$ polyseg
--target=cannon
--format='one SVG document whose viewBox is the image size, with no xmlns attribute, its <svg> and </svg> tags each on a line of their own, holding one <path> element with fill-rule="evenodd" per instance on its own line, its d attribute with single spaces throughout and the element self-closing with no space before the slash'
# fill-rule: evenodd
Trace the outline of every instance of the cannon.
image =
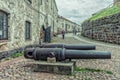
<svg viewBox="0 0 120 80">
<path fill-rule="evenodd" d="M 24 52 L 24 54 L 25 58 L 37 60 L 40 60 L 47 61 L 47 58 L 50 57 L 55 57 L 57 61 L 63 61 L 67 59 L 71 59 L 69 60 L 74 59 L 110 59 L 111 57 L 111 53 L 107 51 L 102 51 L 88 50 L 70 50 L 59 48 L 27 48 Z"/>
<path fill-rule="evenodd" d="M 89 45 L 85 44 L 87 45 L 79 44 L 80 45 L 76 44 L 77 45 L 73 44 L 62 44 L 56 43 L 58 44 L 43 44 L 38 46 L 41 48 L 63 48 L 68 49 L 72 50 L 70 49 L 75 50 L 95 50 L 96 48 L 96 46 L 94 45 Z"/>
<path fill-rule="evenodd" d="M 103 51 L 87 50 L 72 50 L 64 48 L 44 48 L 36 47 L 38 48 L 34 47 L 36 48 L 26 48 L 24 51 L 24 57 L 28 59 L 33 59 L 36 61 L 32 64 L 35 64 L 34 70 L 38 72 L 38 71 L 43 72 L 48 72 L 52 73 L 50 72 L 61 74 L 65 74 L 70 75 L 68 74 L 73 74 L 74 70 L 76 66 L 76 61 L 71 60 L 74 59 L 110 59 L 111 57 L 111 53 L 107 51 Z"/>
</svg>

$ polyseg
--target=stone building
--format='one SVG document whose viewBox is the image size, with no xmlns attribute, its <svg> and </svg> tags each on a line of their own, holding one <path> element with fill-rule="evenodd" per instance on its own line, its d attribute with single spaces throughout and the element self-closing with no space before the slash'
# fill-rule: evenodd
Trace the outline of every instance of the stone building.
<svg viewBox="0 0 120 80">
<path fill-rule="evenodd" d="M 81 31 L 81 29 L 80 25 L 76 24 L 76 23 L 71 21 L 67 19 L 62 16 L 58 16 L 58 33 L 62 32 L 61 31 L 61 30 L 65 30 L 67 32 L 73 32 L 73 29 L 76 29 L 77 31 Z"/>
<path fill-rule="evenodd" d="M 114 0 L 114 5 L 120 3 L 120 0 Z"/>
<path fill-rule="evenodd" d="M 49 26 L 53 27 L 52 28 L 53 33 L 55 29 L 54 26 L 56 27 L 57 23 L 57 18 L 58 10 L 56 5 L 55 0 L 0 0 L 0 49 L 1 51 L 6 50 L 4 51 L 8 50 L 17 49 L 15 48 L 23 47 L 29 45 L 35 44 L 39 44 L 41 36 L 40 33 L 43 27 L 45 28 Z"/>
<path fill-rule="evenodd" d="M 0 0 L 0 50 L 8 50 L 17 48 L 25 46 L 31 44 L 38 44 L 39 42 L 39 29 L 40 31 L 39 26 L 39 15 L 38 10 L 39 12 L 38 5 L 38 0 L 30 1 L 32 0 Z"/>
</svg>

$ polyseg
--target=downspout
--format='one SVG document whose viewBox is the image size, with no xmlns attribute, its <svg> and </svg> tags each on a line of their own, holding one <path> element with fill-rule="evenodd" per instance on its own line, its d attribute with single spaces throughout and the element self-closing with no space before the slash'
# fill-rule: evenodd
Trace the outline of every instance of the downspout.
<svg viewBox="0 0 120 80">
<path fill-rule="evenodd" d="M 41 30 L 40 26 L 41 28 L 40 23 L 40 1 L 38 1 L 38 26 L 39 36 L 38 34 L 39 38 L 39 44 L 41 44 L 41 39 L 40 36 L 41 38 L 40 34 L 40 30 L 41 32 L 40 28 Z"/>
</svg>

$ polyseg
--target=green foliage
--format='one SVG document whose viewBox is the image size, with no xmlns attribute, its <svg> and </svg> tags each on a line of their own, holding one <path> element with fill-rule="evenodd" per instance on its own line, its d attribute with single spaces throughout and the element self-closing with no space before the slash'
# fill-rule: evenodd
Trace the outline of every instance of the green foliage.
<svg viewBox="0 0 120 80">
<path fill-rule="evenodd" d="M 6 61 L 10 60 L 9 56 L 8 58 L 5 58 Z"/>
<path fill-rule="evenodd" d="M 11 58 L 16 58 L 24 55 L 22 54 L 24 53 L 16 53 L 12 55 L 11 54 Z"/>
<path fill-rule="evenodd" d="M 106 71 L 107 74 L 112 74 L 110 75 L 114 74 L 110 71 Z"/>
<path fill-rule="evenodd" d="M 55 43 L 57 41 L 54 39 L 52 39 L 50 43 Z"/>
<path fill-rule="evenodd" d="M 90 78 L 85 78 L 85 80 L 93 80 Z"/>
<path fill-rule="evenodd" d="M 107 8 L 95 14 L 90 18 L 87 20 L 91 20 L 90 21 L 98 19 L 104 17 L 109 16 L 115 14 L 120 13 L 120 4 L 114 6 L 113 7 Z"/>
<path fill-rule="evenodd" d="M 110 71 L 109 71 L 97 69 L 85 68 L 76 67 L 75 70 L 75 71 L 84 72 L 104 72 L 108 74 L 114 74 Z"/>
<path fill-rule="evenodd" d="M 0 60 L 0 62 L 11 60 L 12 58 L 16 58 L 24 55 L 23 53 L 15 53 L 13 54 L 9 57 L 3 58 L 5 59 Z"/>
</svg>

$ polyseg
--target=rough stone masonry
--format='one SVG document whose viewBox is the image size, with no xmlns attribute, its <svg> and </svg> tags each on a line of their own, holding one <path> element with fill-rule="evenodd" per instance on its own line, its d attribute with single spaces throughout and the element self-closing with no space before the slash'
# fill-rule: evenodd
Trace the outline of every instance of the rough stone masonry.
<svg viewBox="0 0 120 80">
<path fill-rule="evenodd" d="M 90 38 L 93 39 L 102 41 L 107 42 L 120 44 L 120 13 L 116 14 L 105 17 L 92 21 L 88 20 L 83 23 L 82 26 L 82 35 Z"/>
</svg>

